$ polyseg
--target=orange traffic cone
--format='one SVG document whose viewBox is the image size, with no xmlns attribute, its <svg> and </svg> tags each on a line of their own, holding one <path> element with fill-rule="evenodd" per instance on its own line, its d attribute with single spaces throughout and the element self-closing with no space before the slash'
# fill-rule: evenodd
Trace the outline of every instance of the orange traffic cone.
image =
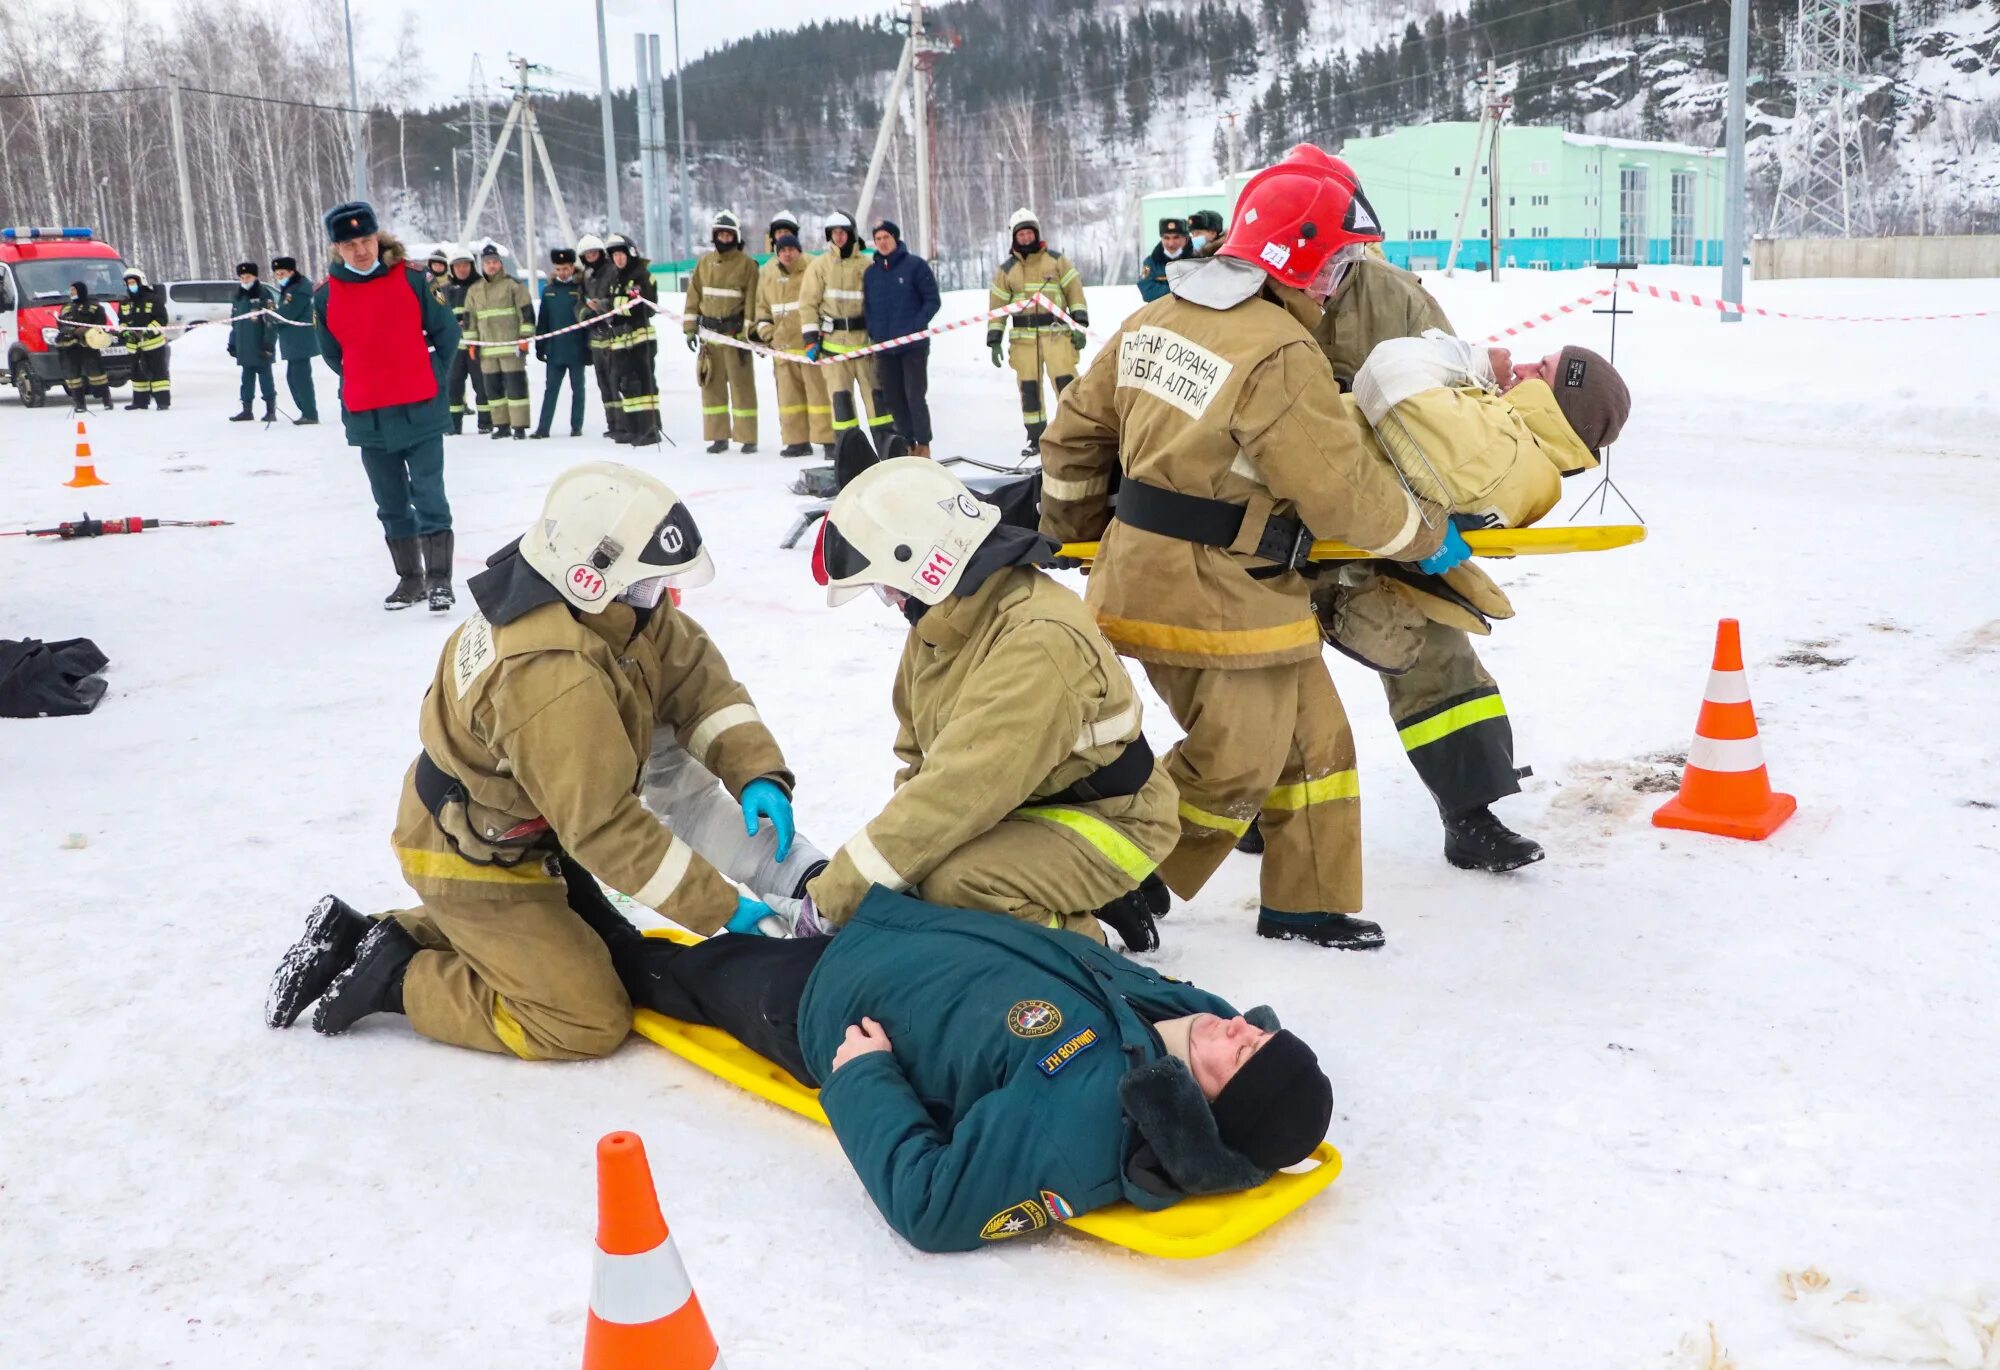
<svg viewBox="0 0 2000 1370">
<path fill-rule="evenodd" d="M 1679 794 L 1653 813 L 1654 825 L 1751 840 L 1766 839 L 1796 811 L 1795 797 L 1771 790 L 1743 665 L 1738 621 L 1727 617 L 1719 622 L 1713 665 Z"/>
<path fill-rule="evenodd" d="M 79 418 L 76 423 L 75 467 L 72 479 L 62 484 L 71 488 L 85 488 L 109 484 L 97 476 L 88 439 L 84 421 Z"/>
<path fill-rule="evenodd" d="M 661 1212 L 641 1138 L 630 1132 L 613 1132 L 598 1142 L 598 1231 L 582 1370 L 727 1370 Z"/>
</svg>

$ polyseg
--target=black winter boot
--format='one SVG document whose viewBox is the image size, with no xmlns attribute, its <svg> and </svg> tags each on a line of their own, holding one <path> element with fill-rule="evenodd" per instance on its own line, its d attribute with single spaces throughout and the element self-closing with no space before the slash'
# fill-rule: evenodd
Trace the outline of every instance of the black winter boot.
<svg viewBox="0 0 2000 1370">
<path fill-rule="evenodd" d="M 1513 870 L 1544 859 L 1545 851 L 1538 843 L 1512 831 L 1493 815 L 1486 805 L 1461 814 L 1445 817 L 1444 855 L 1455 868 L 1499 873 Z"/>
<path fill-rule="evenodd" d="M 378 920 L 360 941 L 351 964 L 334 979 L 318 1000 L 311 1027 L 323 1035 L 341 1035 L 366 1016 L 382 1012 L 403 1013 L 403 981 L 410 961 L 421 948 L 416 941 L 393 917 Z"/>
<path fill-rule="evenodd" d="M 529 431 L 524 427 L 515 426 L 510 433 L 513 440 L 526 440 Z"/>
<path fill-rule="evenodd" d="M 243 422 L 254 421 L 254 414 L 249 406 L 245 405 L 240 412 L 230 417 L 229 422 Z M 83 406 L 79 404 L 79 412 Z"/>
<path fill-rule="evenodd" d="M 832 443 L 821 444 L 821 455 L 825 460 L 830 462 L 834 460 L 836 451 L 836 444 Z"/>
<path fill-rule="evenodd" d="M 490 439 L 495 440 L 506 439 L 510 437 L 510 426 L 503 424 L 495 424 L 488 430 Z"/>
<path fill-rule="evenodd" d="M 421 540 L 422 554 L 426 569 L 426 587 L 429 606 L 433 612 L 441 612 L 451 609 L 455 603 L 452 576 L 454 548 L 454 534 L 450 529 L 422 536 Z"/>
<path fill-rule="evenodd" d="M 785 458 L 795 458 L 811 456 L 811 445 L 806 443 L 785 444 L 777 454 Z"/>
<path fill-rule="evenodd" d="M 1305 940 L 1321 946 L 1350 950 L 1376 950 L 1383 946 L 1386 939 L 1378 924 L 1348 915 L 1336 913 L 1291 913 L 1263 907 L 1260 911 L 1257 927 L 1258 936 L 1281 940 Z"/>
<path fill-rule="evenodd" d="M 1265 842 L 1257 819 L 1253 818 L 1248 828 L 1235 844 L 1235 851 L 1260 856 L 1265 850 Z"/>
<path fill-rule="evenodd" d="M 383 608 L 392 611 L 404 609 L 423 600 L 426 594 L 418 539 L 414 538 L 387 539 L 387 544 L 399 582 L 384 599 Z"/>
<path fill-rule="evenodd" d="M 1155 921 L 1166 914 L 1171 906 L 1171 893 L 1157 874 L 1146 876 L 1138 887 L 1094 912 L 1097 919 L 1117 932 L 1128 952 L 1142 952 L 1157 949 L 1161 942 Z"/>
<path fill-rule="evenodd" d="M 741 447 L 741 452 L 745 455 L 752 455 L 757 453 L 757 445 L 754 443 L 744 443 Z"/>
<path fill-rule="evenodd" d="M 271 1028 L 290 1028 L 307 1005 L 320 997 L 335 979 L 353 963 L 357 949 L 375 922 L 352 909 L 336 896 L 330 894 L 322 898 L 309 913 L 302 936 L 287 950 L 269 984 L 264 1019 Z"/>
<path fill-rule="evenodd" d="M 729 445 L 726 440 L 717 440 L 707 445 L 705 451 L 710 454 L 719 454 L 727 451 Z"/>
<path fill-rule="evenodd" d="M 264 403 L 264 411 L 262 415 L 262 421 L 266 423 L 274 422 L 276 417 L 274 400 L 266 399 Z"/>
<path fill-rule="evenodd" d="M 136 396 L 123 407 L 129 411 L 146 410 L 149 406 L 149 397 L 143 396 Z"/>
</svg>

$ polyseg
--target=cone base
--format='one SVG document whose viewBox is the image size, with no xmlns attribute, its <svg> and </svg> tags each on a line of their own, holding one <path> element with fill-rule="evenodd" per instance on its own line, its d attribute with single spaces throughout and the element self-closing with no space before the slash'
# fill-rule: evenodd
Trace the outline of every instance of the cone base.
<svg viewBox="0 0 2000 1370">
<path fill-rule="evenodd" d="M 108 483 L 97 476 L 93 470 L 86 469 L 77 471 L 70 481 L 63 482 L 64 486 L 70 488 L 87 488 L 107 485 Z"/>
<path fill-rule="evenodd" d="M 1745 840 L 1760 841 L 1769 837 L 1795 813 L 1797 806 L 1795 796 L 1774 792 L 1762 810 L 1747 814 L 1723 814 L 1692 809 L 1678 796 L 1662 805 L 1652 816 L 1652 825 L 1664 828 L 1692 831 Z"/>
</svg>

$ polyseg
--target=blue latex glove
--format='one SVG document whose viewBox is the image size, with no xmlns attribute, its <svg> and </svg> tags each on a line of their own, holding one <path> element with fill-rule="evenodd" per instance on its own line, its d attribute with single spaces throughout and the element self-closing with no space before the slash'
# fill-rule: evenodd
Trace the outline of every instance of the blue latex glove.
<svg viewBox="0 0 2000 1370">
<path fill-rule="evenodd" d="M 736 910 L 725 925 L 725 930 L 733 934 L 750 935 L 763 935 L 758 925 L 762 919 L 773 916 L 774 912 L 768 905 L 739 893 Z"/>
<path fill-rule="evenodd" d="M 776 857 L 781 862 L 788 857 L 795 830 L 792 804 L 780 785 L 770 780 L 761 778 L 748 783 L 742 792 L 741 805 L 747 834 L 756 835 L 761 820 L 768 818 L 773 824 L 777 837 Z"/>
<path fill-rule="evenodd" d="M 1471 556 L 1471 550 L 1455 524 L 1447 523 L 1444 541 L 1438 550 L 1417 564 L 1426 574 L 1440 575 L 1456 566 Z"/>
</svg>

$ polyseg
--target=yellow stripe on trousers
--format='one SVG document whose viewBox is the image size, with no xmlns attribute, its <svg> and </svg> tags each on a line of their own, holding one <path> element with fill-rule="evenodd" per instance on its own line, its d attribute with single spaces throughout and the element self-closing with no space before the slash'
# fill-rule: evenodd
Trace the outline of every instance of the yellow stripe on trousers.
<svg viewBox="0 0 2000 1370">
<path fill-rule="evenodd" d="M 1407 752 L 1441 739 L 1456 731 L 1493 718 L 1506 716 L 1503 698 L 1496 693 L 1466 702 L 1400 729 L 1399 734 Z"/>
<path fill-rule="evenodd" d="M 1347 769 L 1302 782 L 1278 786 L 1266 799 L 1264 808 L 1271 810 L 1297 810 L 1327 802 L 1359 798 L 1358 773 L 1353 769 Z"/>
<path fill-rule="evenodd" d="M 514 867 L 474 864 L 455 852 L 397 847 L 396 852 L 405 876 L 414 879 L 451 879 L 485 883 L 523 885 L 559 885 L 562 881 L 544 873 L 540 862 L 531 860 Z"/>
<path fill-rule="evenodd" d="M 1134 881 L 1141 881 L 1153 873 L 1158 864 L 1115 827 L 1094 815 L 1070 807 L 1036 806 L 1017 810 L 1020 816 L 1052 823 L 1075 833 Z"/>
<path fill-rule="evenodd" d="M 529 1060 L 541 1059 L 529 1046 L 523 1029 L 502 1000 L 496 995 L 490 1020 L 490 1024 L 495 1034 L 508 1049 L 520 1059 Z"/>
<path fill-rule="evenodd" d="M 1246 833 L 1250 825 L 1250 820 L 1233 818 L 1204 810 L 1183 799 L 1178 804 L 1178 816 L 1186 823 L 1227 832 L 1239 838 Z"/>
</svg>

